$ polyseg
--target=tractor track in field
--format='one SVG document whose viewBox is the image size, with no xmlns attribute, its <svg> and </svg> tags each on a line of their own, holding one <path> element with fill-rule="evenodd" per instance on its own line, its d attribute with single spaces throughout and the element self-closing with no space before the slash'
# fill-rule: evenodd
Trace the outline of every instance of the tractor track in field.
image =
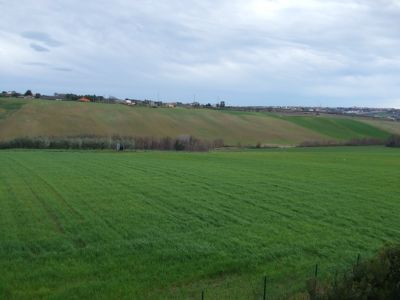
<svg viewBox="0 0 400 300">
<path fill-rule="evenodd" d="M 140 171 L 145 174 L 155 174 L 168 175 L 177 179 L 196 176 L 197 181 L 189 183 L 192 185 L 200 188 L 210 193 L 210 195 L 217 194 L 227 199 L 230 199 L 240 203 L 245 203 L 251 208 L 263 210 L 271 217 L 284 218 L 290 220 L 294 219 L 298 215 L 307 215 L 306 211 L 300 211 L 296 208 L 288 207 L 285 204 L 288 198 L 287 196 L 274 195 L 273 202 L 285 208 L 284 210 L 278 209 L 272 205 L 266 203 L 254 201 L 248 194 L 242 195 L 238 195 L 218 189 L 211 188 L 207 183 L 207 177 L 195 174 L 189 170 L 182 171 L 178 174 L 167 169 L 159 168 L 145 169 L 141 166 L 136 165 L 131 167 L 124 164 L 119 163 L 119 161 L 114 161 L 114 165 L 122 168 Z M 223 203 L 219 203 L 218 207 L 207 205 L 210 201 L 193 202 L 190 197 L 184 197 L 187 201 L 192 203 L 197 206 L 201 206 L 205 210 L 217 214 L 222 214 L 232 222 L 235 223 L 239 222 L 251 223 L 251 219 L 242 217 L 244 216 L 234 208 L 236 206 Z M 169 202 L 167 207 L 164 205 L 155 205 L 155 201 L 149 201 L 151 195 L 142 191 L 140 194 L 144 202 L 150 206 L 163 210 L 167 213 L 174 214 L 179 211 L 189 214 L 203 222 L 205 221 L 199 213 L 195 212 L 188 208 Z M 302 192 L 310 195 L 314 194 L 308 190 L 303 188 L 302 185 L 289 188 L 281 178 L 275 179 L 274 182 L 269 184 L 269 187 L 275 186 L 284 186 L 286 190 L 290 190 L 294 193 Z M 236 184 L 230 182 L 230 185 L 242 190 L 256 194 L 260 192 L 256 189 L 250 189 L 244 185 Z M 157 189 L 161 194 L 174 196 L 174 193 L 158 184 Z M 302 204 L 302 209 L 307 209 L 311 212 L 315 211 L 315 206 Z M 218 221 L 208 216 L 207 222 L 218 226 Z M 129 183 L 119 182 L 120 186 L 132 187 Z M 107 171 L 115 176 L 120 175 L 120 172 Z M 318 220 L 322 224 L 326 224 L 326 220 Z M 105 165 L 100 166 L 106 169 Z M 189 184 L 184 181 L 183 184 Z"/>
<path fill-rule="evenodd" d="M 5 189 L 9 195 L 13 198 L 17 200 L 18 198 L 14 190 L 10 184 L 7 180 L 7 178 L 5 178 L 4 182 L 2 179 L 2 183 L 3 182 L 6 184 Z M 19 221 L 19 216 L 17 215 L 16 211 L 13 210 L 12 213 L 12 219 L 15 221 L 13 222 Z M 17 237 L 20 238 L 20 236 L 21 236 L 19 231 L 17 231 Z M 31 205 L 29 205 L 30 207 L 31 209 Z M 19 223 L 21 222 L 17 222 Z"/>
<path fill-rule="evenodd" d="M 127 232 L 123 232 L 113 225 L 111 221 L 105 218 L 97 211 L 95 209 L 91 204 L 82 197 L 83 198 L 80 198 L 81 203 L 83 203 L 90 212 L 93 213 L 96 218 L 102 222 L 105 226 L 106 227 L 111 229 L 114 233 L 119 238 L 123 240 L 125 239 Z M 103 183 L 100 181 L 98 181 L 100 187 Z M 87 165 L 91 167 L 94 166 L 90 163 Z"/>
<path fill-rule="evenodd" d="M 175 214 L 179 211 L 193 216 L 203 222 L 207 221 L 208 223 L 212 223 L 217 226 L 219 220 L 210 220 L 210 215 L 206 221 L 196 210 L 181 206 L 171 202 L 168 202 L 168 206 L 160 204 L 156 205 L 155 201 L 150 201 L 152 195 L 141 190 L 137 195 L 141 195 L 144 202 L 148 205 L 164 211 L 169 214 Z M 251 220 L 247 219 L 243 219 L 242 215 L 229 205 L 223 204 L 219 204 L 219 207 L 211 208 L 204 202 L 192 201 L 191 197 L 185 196 L 185 200 L 192 203 L 194 207 L 201 205 L 204 210 L 218 214 L 222 214 L 232 222 L 236 223 L 240 220 L 244 221 L 247 223 Z M 165 170 L 153 169 L 149 170 L 135 166 L 134 170 L 144 173 L 157 174 L 157 172 L 161 174 L 166 173 Z M 227 197 L 253 205 L 255 204 L 248 200 L 240 198 L 229 193 L 219 192 L 218 193 Z M 163 195 L 168 195 L 175 196 L 177 195 L 170 190 L 158 184 L 157 189 Z M 118 182 L 119 185 L 132 188 L 130 184 L 123 182 Z M 204 187 L 208 186 L 205 184 L 191 183 L 195 186 Z M 114 175 L 114 177 L 121 174 L 112 171 L 108 171 L 109 173 Z M 181 173 L 179 177 L 186 177 L 186 175 L 195 175 L 192 173 L 185 173 L 183 176 Z M 129 167 L 119 164 L 120 167 L 127 168 L 129 169 Z M 172 173 L 170 174 L 177 175 Z"/>
<path fill-rule="evenodd" d="M 18 170 L 12 166 L 11 167 L 17 175 L 18 174 L 19 174 L 26 186 L 32 194 L 36 200 L 42 207 L 46 213 L 49 219 L 52 221 L 53 227 L 55 231 L 61 234 L 65 234 L 65 231 L 58 217 L 54 212 L 38 194 L 34 190 L 29 183 L 25 178 L 25 176 L 22 176 L 20 172 L 18 172 Z M 9 158 L 13 161 L 16 162 L 14 158 Z M 21 165 L 20 163 L 17 164 Z"/>
<path fill-rule="evenodd" d="M 189 170 L 182 171 L 178 174 L 165 168 L 150 168 L 145 169 L 142 165 L 127 166 L 126 164 L 121 164 L 118 160 L 114 160 L 114 165 L 128 170 L 133 169 L 149 175 L 168 175 L 177 179 L 195 177 L 199 180 L 189 183 L 192 185 L 210 193 L 210 197 L 216 194 L 239 203 L 245 203 L 254 209 L 259 209 L 264 211 L 268 214 L 266 218 L 273 217 L 284 218 L 290 220 L 294 219 L 298 215 L 306 215 L 306 212 L 291 207 L 287 207 L 284 203 L 288 200 L 288 196 L 274 195 L 273 202 L 286 208 L 281 210 L 267 203 L 254 201 L 248 194 L 242 195 L 238 195 L 218 189 L 211 188 L 207 183 L 207 177 L 197 175 Z M 202 222 L 205 222 L 218 226 L 219 222 L 218 219 L 214 220 L 209 214 L 206 221 L 202 216 L 202 214 L 187 207 L 176 204 L 168 201 L 168 206 L 164 205 L 157 200 L 158 196 L 153 196 L 155 201 L 151 201 L 152 195 L 141 191 L 136 194 L 141 197 L 144 202 L 151 207 L 157 208 L 171 215 L 176 215 L 178 211 L 188 214 Z M 251 223 L 251 219 L 242 217 L 244 216 L 235 209 L 235 205 L 224 203 L 219 203 L 218 206 L 214 206 L 213 202 L 205 199 L 200 202 L 194 201 L 189 197 L 185 197 L 186 201 L 193 203 L 194 205 L 214 214 L 222 214 L 233 223 Z M 280 177 L 268 186 L 285 186 L 285 189 L 297 193 L 300 191 L 307 194 L 312 195 L 310 191 L 299 186 L 289 188 Z M 175 196 L 175 193 L 159 184 L 156 189 L 163 195 L 170 195 Z M 246 190 L 255 194 L 260 192 L 256 189 L 250 189 L 243 185 L 231 183 L 229 184 L 241 190 Z M 108 173 L 114 177 L 121 175 L 121 172 L 117 172 L 108 170 Z M 315 210 L 314 206 L 302 204 L 302 207 L 311 211 Z M 118 182 L 119 185 L 132 188 L 131 184 L 124 182 Z M 323 220 L 318 220 L 322 225 L 327 223 Z M 100 163 L 101 168 L 107 169 L 106 166 Z M 189 184 L 183 180 L 182 184 Z"/>
<path fill-rule="evenodd" d="M 26 166 L 20 162 L 12 158 L 10 159 L 12 160 L 26 170 L 32 174 L 42 182 L 47 188 L 50 192 L 56 196 L 55 198 L 67 208 L 71 213 L 75 215 L 81 219 L 84 219 L 83 215 L 78 211 L 66 200 L 62 194 L 47 181 L 41 176 L 36 172 Z"/>
<path fill-rule="evenodd" d="M 142 190 L 140 191 L 136 191 L 136 196 L 142 198 L 140 199 L 150 207 L 156 208 L 163 212 L 167 215 L 171 216 L 175 215 L 176 217 L 182 213 L 188 214 L 203 222 L 206 220 L 202 216 L 191 209 L 178 205 L 169 201 L 167 206 L 161 201 L 160 197 L 147 192 Z M 160 194 L 167 195 L 176 196 L 173 192 L 161 186 L 157 186 L 157 190 L 162 193 Z M 144 174 L 153 173 L 154 169 L 151 171 L 135 166 L 134 170 L 144 173 Z M 123 187 L 132 188 L 134 187 L 127 182 L 119 181 L 117 184 Z M 120 174 L 120 173 L 113 171 L 108 170 L 109 178 L 114 178 Z M 225 212 L 224 211 L 224 215 L 229 218 L 233 221 L 237 221 L 237 216 L 230 215 Z M 188 202 L 192 202 L 194 204 L 199 205 L 199 203 L 193 202 L 190 197 L 184 197 Z M 216 220 L 210 220 L 210 216 L 207 221 L 216 225 L 219 222 Z M 204 203 L 202 207 L 209 211 L 214 211 L 208 208 Z M 96 165 L 103 167 L 101 168 L 108 169 L 100 163 Z M 122 165 L 116 164 L 121 167 L 128 168 Z M 150 200 L 153 199 L 154 201 Z"/>
<path fill-rule="evenodd" d="M 80 219 L 83 220 L 84 216 L 78 211 L 70 205 L 66 199 L 47 181 L 36 172 L 33 171 L 18 161 L 11 159 L 16 163 L 29 172 L 33 174 L 46 186 L 48 190 L 54 194 L 58 200 L 58 202 L 62 204 L 70 211 Z M 124 238 L 124 234 L 119 231 L 111 222 L 102 217 L 89 205 L 84 201 L 83 201 L 90 210 L 108 227 L 114 231 L 114 233 L 122 239 Z M 64 233 L 65 231 L 60 222 L 57 216 L 53 214 L 50 215 L 55 222 L 60 232 Z M 86 242 L 81 239 L 76 240 L 72 240 L 77 247 L 81 248 L 85 246 Z M 36 193 L 35 195 L 36 199 L 37 197 Z M 31 192 L 33 190 L 30 188 Z"/>
<path fill-rule="evenodd" d="M 24 180 L 28 186 L 29 189 L 34 196 L 42 206 L 45 210 L 50 219 L 52 220 L 54 224 L 57 231 L 62 234 L 65 234 L 65 231 L 58 217 L 51 208 L 46 205 L 45 202 L 46 201 L 43 201 L 25 180 Z"/>
</svg>

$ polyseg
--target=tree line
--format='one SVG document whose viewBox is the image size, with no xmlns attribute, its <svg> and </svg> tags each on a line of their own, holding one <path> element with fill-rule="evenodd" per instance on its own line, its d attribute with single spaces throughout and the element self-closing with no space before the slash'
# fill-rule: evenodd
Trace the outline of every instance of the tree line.
<svg viewBox="0 0 400 300">
<path fill-rule="evenodd" d="M 0 149 L 26 148 L 27 149 L 58 149 L 97 150 L 111 149 L 142 150 L 156 150 L 179 151 L 207 151 L 224 146 L 224 141 L 221 139 L 210 140 L 202 139 L 187 135 L 174 138 L 168 137 L 156 138 L 158 137 L 131 137 L 115 135 L 110 137 L 104 137 L 92 135 L 79 135 L 81 136 L 59 137 L 21 137 L 6 141 L 0 141 Z"/>
<path fill-rule="evenodd" d="M 400 135 L 394 134 L 385 139 L 371 138 L 354 138 L 349 140 L 341 141 L 328 140 L 316 141 L 305 141 L 300 144 L 299 147 L 318 147 L 341 146 L 359 146 L 380 145 L 384 145 L 388 147 L 400 147 Z"/>
</svg>

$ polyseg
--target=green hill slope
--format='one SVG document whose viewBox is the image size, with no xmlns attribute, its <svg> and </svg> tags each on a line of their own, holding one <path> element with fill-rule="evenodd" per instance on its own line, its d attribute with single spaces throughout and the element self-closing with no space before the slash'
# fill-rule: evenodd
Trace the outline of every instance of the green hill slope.
<svg viewBox="0 0 400 300">
<path fill-rule="evenodd" d="M 331 138 L 336 139 L 346 140 L 351 139 L 355 137 L 362 138 L 366 137 L 387 138 L 387 132 L 381 129 L 369 124 L 352 119 L 346 118 L 323 117 L 309 116 L 287 116 L 282 119 L 289 121 L 306 128 L 313 130 Z"/>
<path fill-rule="evenodd" d="M 258 142 L 273 145 L 295 145 L 304 141 L 341 140 L 364 137 L 379 138 L 385 138 L 393 131 L 399 130 L 400 124 L 396 123 L 388 125 L 383 121 L 376 122 L 353 118 L 322 116 L 293 116 L 258 113 L 227 111 L 220 111 L 203 109 L 130 107 L 122 105 L 33 100 L 9 99 L 0 99 L 0 141 L 25 136 L 70 136 L 86 134 L 109 136 L 116 134 L 131 136 L 175 137 L 181 135 L 193 135 L 200 138 L 210 139 L 223 138 L 227 145 L 253 145 Z"/>
</svg>

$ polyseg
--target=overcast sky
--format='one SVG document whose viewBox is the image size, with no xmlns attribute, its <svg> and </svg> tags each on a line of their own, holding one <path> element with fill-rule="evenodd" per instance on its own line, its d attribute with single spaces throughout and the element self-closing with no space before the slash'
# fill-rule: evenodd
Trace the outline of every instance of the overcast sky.
<svg viewBox="0 0 400 300">
<path fill-rule="evenodd" d="M 24 91 L 29 88 L 36 92 L 49 93 L 58 92 L 93 93 L 97 95 L 168 100 L 212 102 L 223 100 L 232 105 L 292 105 L 400 107 L 400 0 L 180 0 L 112 0 L 0 0 L 0 89 Z"/>
</svg>

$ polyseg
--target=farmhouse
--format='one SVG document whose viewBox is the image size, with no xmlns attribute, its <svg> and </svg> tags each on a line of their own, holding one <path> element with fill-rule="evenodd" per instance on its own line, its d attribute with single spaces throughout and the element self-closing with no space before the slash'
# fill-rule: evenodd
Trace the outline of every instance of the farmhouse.
<svg viewBox="0 0 400 300">
<path fill-rule="evenodd" d="M 80 102 L 91 102 L 91 100 L 85 97 L 83 97 L 77 100 Z"/>
<path fill-rule="evenodd" d="M 132 100 L 126 99 L 124 103 L 125 104 L 131 106 L 136 105 L 136 104 L 135 100 Z"/>
</svg>

